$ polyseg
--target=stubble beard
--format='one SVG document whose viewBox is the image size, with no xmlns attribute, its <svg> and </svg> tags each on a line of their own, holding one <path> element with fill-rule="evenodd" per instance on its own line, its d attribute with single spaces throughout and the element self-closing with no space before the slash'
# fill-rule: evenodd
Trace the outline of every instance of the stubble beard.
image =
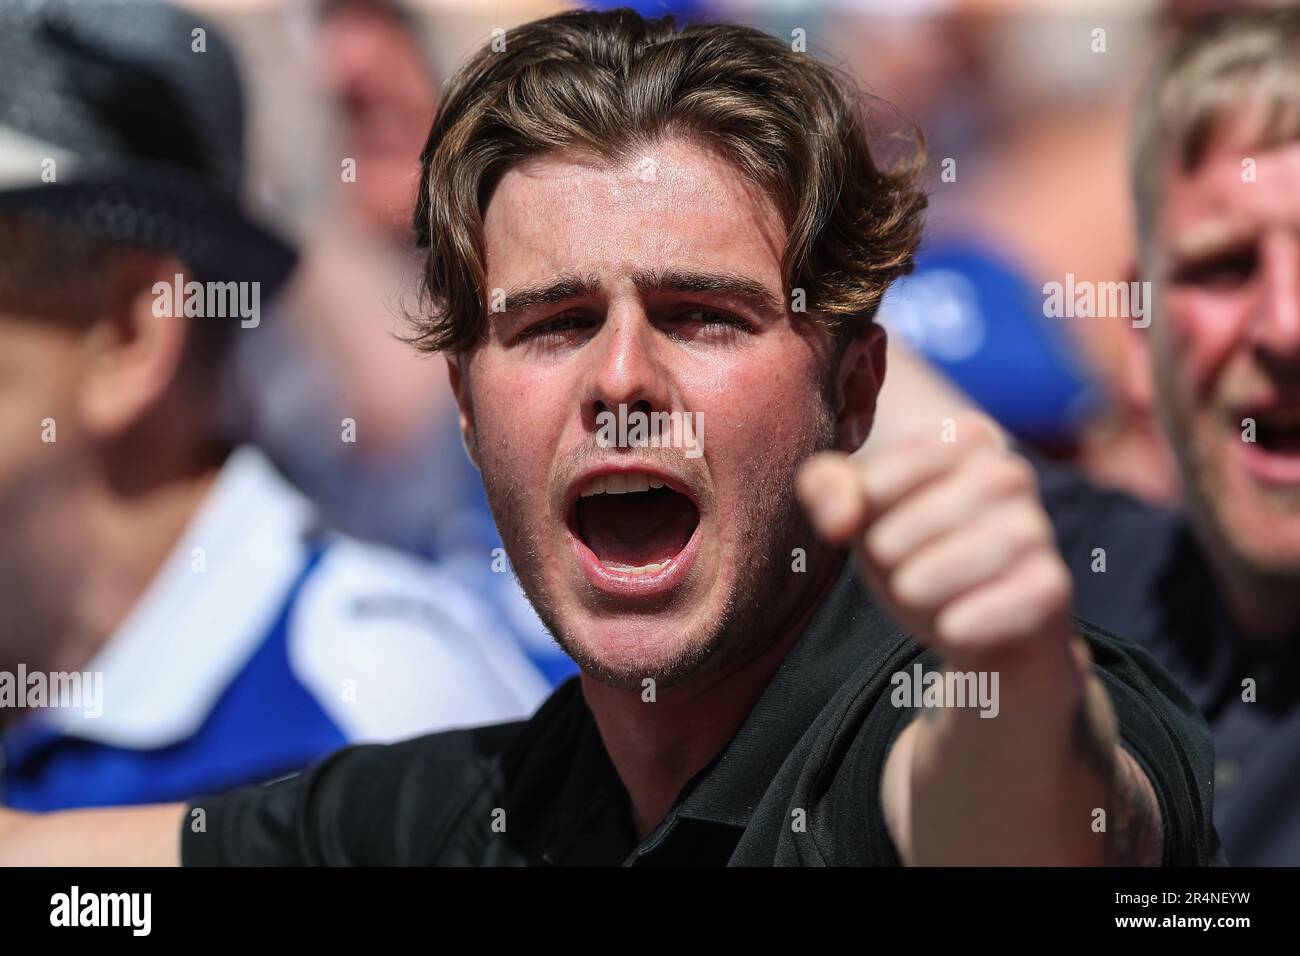
<svg viewBox="0 0 1300 956">
<path fill-rule="evenodd" d="M 794 495 L 794 477 L 799 466 L 809 455 L 832 446 L 835 427 L 824 405 L 807 441 L 788 449 L 777 461 L 768 453 L 745 478 L 739 501 L 744 510 L 734 563 L 736 571 L 719 616 L 685 640 L 673 639 L 671 655 L 654 654 L 625 666 L 610 666 L 593 642 L 583 640 L 566 622 L 548 585 L 518 502 L 523 500 L 519 486 L 481 458 L 485 494 L 516 578 L 551 636 L 587 675 L 614 688 L 640 691 L 650 679 L 658 691 L 726 672 L 756 657 L 782 637 L 799 602 L 801 587 L 815 586 L 814 556 L 818 551 L 816 536 Z M 806 552 L 806 572 L 793 571 L 795 548 Z"/>
<path fill-rule="evenodd" d="M 1236 567 L 1238 574 L 1255 579 L 1259 587 L 1269 590 L 1300 586 L 1300 554 L 1281 560 L 1268 560 L 1253 552 L 1248 543 L 1237 541 L 1240 534 L 1233 529 L 1230 520 L 1220 507 L 1224 494 L 1214 456 L 1214 439 L 1203 439 L 1198 423 L 1201 415 L 1192 401 L 1184 399 L 1170 358 L 1161 350 L 1154 363 L 1156 405 L 1162 428 L 1173 450 L 1185 489 L 1187 513 L 1198 536 L 1217 563 Z M 1226 420 L 1226 414 L 1220 414 L 1217 401 L 1209 407 L 1212 421 Z M 1290 504 L 1298 504 L 1294 491 L 1287 491 Z M 1152 346 L 1160 348 L 1158 340 Z"/>
</svg>

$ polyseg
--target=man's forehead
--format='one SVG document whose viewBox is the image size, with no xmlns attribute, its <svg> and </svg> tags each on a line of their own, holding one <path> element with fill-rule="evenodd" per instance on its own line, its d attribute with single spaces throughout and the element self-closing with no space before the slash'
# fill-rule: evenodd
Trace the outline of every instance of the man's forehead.
<svg viewBox="0 0 1300 956">
<path fill-rule="evenodd" d="M 752 205 L 764 198 L 742 178 L 734 165 L 717 150 L 698 142 L 682 138 L 668 138 L 630 149 L 617 159 L 609 159 L 578 148 L 541 153 L 515 164 L 505 171 L 488 207 L 489 211 L 506 195 L 512 203 L 554 203 L 568 198 L 574 201 L 606 198 L 650 208 L 689 203 Z"/>
<path fill-rule="evenodd" d="M 1247 242 L 1262 230 L 1279 226 L 1300 230 L 1300 188 L 1300 141 L 1267 148 L 1218 145 L 1192 170 L 1169 169 L 1162 209 L 1170 251 L 1181 258 L 1197 258 Z"/>
<path fill-rule="evenodd" d="M 643 268 L 719 268 L 778 285 L 786 235 L 772 200 L 746 182 L 731 164 L 711 150 L 680 140 L 671 140 L 633 151 L 628 157 L 612 162 L 578 152 L 551 153 L 529 159 L 505 172 L 486 209 L 484 229 L 488 274 L 493 286 L 540 281 L 561 273 L 596 275 L 610 281 Z"/>
</svg>

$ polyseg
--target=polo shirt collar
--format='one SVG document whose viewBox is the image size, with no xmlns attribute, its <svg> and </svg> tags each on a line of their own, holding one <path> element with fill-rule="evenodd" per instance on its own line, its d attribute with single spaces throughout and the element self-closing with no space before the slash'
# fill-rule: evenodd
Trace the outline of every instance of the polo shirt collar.
<svg viewBox="0 0 1300 956">
<path fill-rule="evenodd" d="M 282 479 L 260 451 L 245 445 L 229 455 L 198 511 L 141 597 L 97 655 L 81 670 L 102 675 L 102 712 L 96 717 L 82 708 L 66 707 L 41 710 L 13 729 L 17 738 L 45 739 L 67 736 L 130 749 L 151 749 L 182 741 L 196 733 L 216 702 L 265 637 L 308 556 L 307 533 L 317 519 L 310 503 Z"/>
<path fill-rule="evenodd" d="M 755 810 L 779 768 L 826 705 L 885 638 L 902 633 L 870 597 L 854 560 L 850 557 L 804 632 L 724 751 L 689 784 L 679 802 L 678 817 L 744 828 L 749 825 Z"/>
<path fill-rule="evenodd" d="M 567 743 L 569 766 L 562 782 L 556 781 L 553 823 L 539 845 L 543 861 L 553 863 L 610 863 L 611 848 L 623 845 L 633 852 L 624 862 L 635 863 L 653 854 L 683 827 L 691 827 L 693 841 L 707 841 L 722 854 L 737 842 L 776 773 L 825 706 L 882 641 L 901 632 L 869 596 L 854 561 L 849 558 L 799 640 L 783 661 L 735 736 L 718 757 L 691 779 L 658 829 L 637 846 L 627 794 L 601 742 L 597 725 L 584 701 L 576 677 L 558 692 L 532 720 L 541 735 L 528 738 L 524 749 L 534 757 L 557 746 L 556 731 Z"/>
</svg>

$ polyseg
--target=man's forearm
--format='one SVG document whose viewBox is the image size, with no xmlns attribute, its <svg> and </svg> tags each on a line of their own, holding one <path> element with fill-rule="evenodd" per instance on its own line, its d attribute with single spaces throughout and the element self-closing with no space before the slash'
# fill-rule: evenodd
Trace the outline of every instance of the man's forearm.
<svg viewBox="0 0 1300 956">
<path fill-rule="evenodd" d="M 999 714 L 991 719 L 970 708 L 926 712 L 900 739 L 885 778 L 895 778 L 894 792 L 886 794 L 891 826 L 904 862 L 913 864 L 1130 865 L 1159 864 L 1161 851 L 1159 810 L 1151 786 L 1130 756 L 1118 746 L 1112 707 L 1099 681 L 1070 652 L 1045 654 L 1036 650 L 1031 657 L 1006 655 L 999 661 L 985 661 L 976 666 L 998 668 L 1001 693 Z M 968 670 L 972 662 L 958 662 L 952 669 Z"/>
<path fill-rule="evenodd" d="M 1107 865 L 1126 866 L 1159 866 L 1163 859 L 1163 822 L 1158 799 L 1150 781 L 1131 755 L 1120 747 L 1116 747 L 1117 765 L 1111 788 L 1113 813 L 1107 841 Z"/>
<path fill-rule="evenodd" d="M 933 431 L 945 420 L 976 409 L 975 402 L 923 356 L 917 353 L 898 336 L 891 335 L 888 341 L 886 378 L 879 394 L 877 411 L 864 450 L 884 448 L 893 442 L 920 432 Z"/>
<path fill-rule="evenodd" d="M 0 865 L 11 866 L 178 866 L 181 821 L 185 808 L 182 803 L 139 807 L 67 811 L 45 814 L 29 814 L 0 809 Z"/>
<path fill-rule="evenodd" d="M 0 848 L 3 848 L 16 832 L 18 827 L 27 819 L 28 815 L 0 807 Z"/>
</svg>

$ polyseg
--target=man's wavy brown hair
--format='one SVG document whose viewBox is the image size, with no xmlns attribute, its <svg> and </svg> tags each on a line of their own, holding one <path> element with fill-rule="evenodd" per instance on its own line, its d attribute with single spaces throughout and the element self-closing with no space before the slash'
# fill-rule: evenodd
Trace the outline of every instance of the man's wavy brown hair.
<svg viewBox="0 0 1300 956">
<path fill-rule="evenodd" d="M 670 16 L 651 21 L 627 9 L 604 12 L 568 12 L 527 23 L 479 49 L 450 81 L 421 157 L 421 183 L 414 221 L 418 244 L 428 249 L 423 278 L 424 305 L 412 341 L 423 351 L 469 352 L 481 341 L 488 313 L 482 213 L 504 170 L 538 153 L 577 148 L 616 163 L 663 137 L 684 136 L 710 144 L 776 203 L 787 229 L 784 269 L 788 294 L 803 288 L 809 313 L 842 328 L 870 322 L 889 283 L 911 270 L 927 199 L 916 184 L 925 151 L 918 133 L 914 157 L 892 169 L 879 166 L 868 144 L 866 111 L 852 83 L 824 63 L 759 30 L 729 25 L 690 25 L 679 29 Z"/>
</svg>

